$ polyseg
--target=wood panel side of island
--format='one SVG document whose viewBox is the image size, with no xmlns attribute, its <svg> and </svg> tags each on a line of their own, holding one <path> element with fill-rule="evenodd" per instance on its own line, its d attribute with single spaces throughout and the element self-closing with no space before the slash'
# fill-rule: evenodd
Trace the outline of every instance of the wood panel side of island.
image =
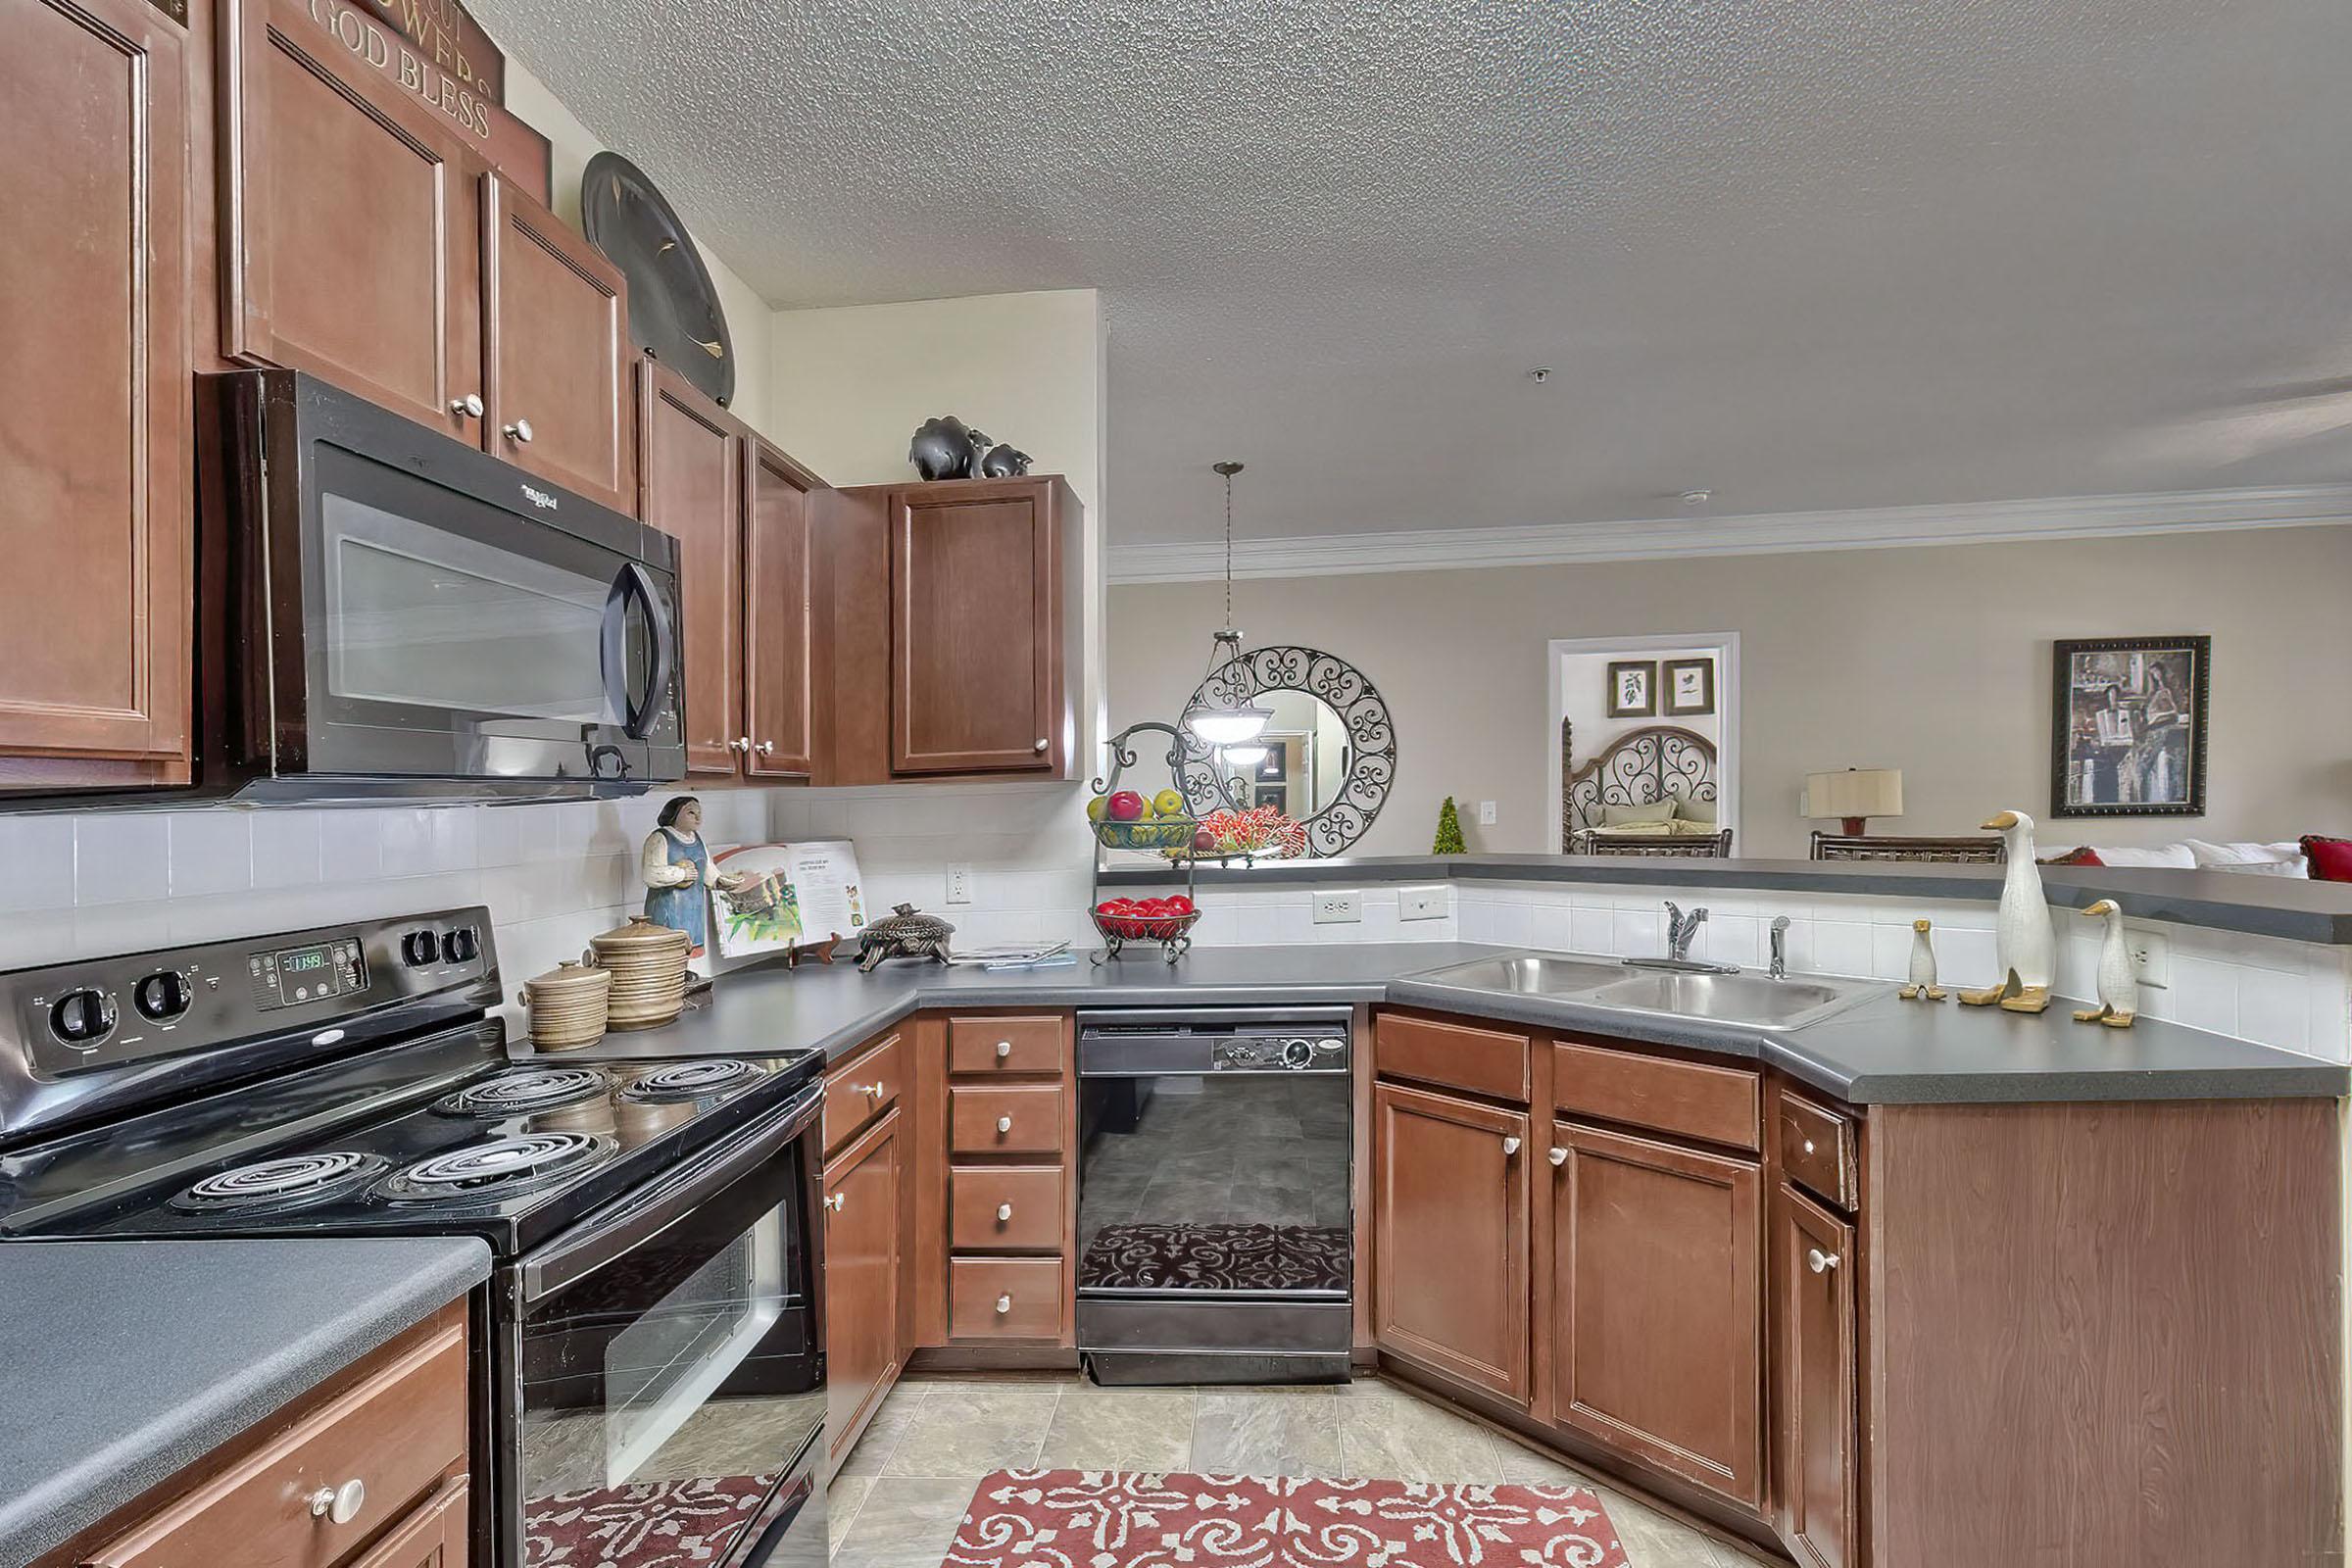
<svg viewBox="0 0 2352 1568">
<path fill-rule="evenodd" d="M 1869 1559 L 1876 1568 L 1939 1568 L 1958 1563 L 2039 1565 L 2342 1564 L 2343 1554 L 2344 1297 L 2339 1102 L 2297 1100 L 1873 1107 L 1867 1160 Z"/>
</svg>

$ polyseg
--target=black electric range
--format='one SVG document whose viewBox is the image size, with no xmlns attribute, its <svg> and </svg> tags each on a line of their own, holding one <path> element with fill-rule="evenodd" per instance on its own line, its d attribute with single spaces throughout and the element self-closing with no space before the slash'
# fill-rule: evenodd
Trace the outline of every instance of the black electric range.
<svg viewBox="0 0 2352 1568">
<path fill-rule="evenodd" d="M 564 1560 L 649 1527 L 687 1530 L 703 1560 L 733 1566 L 817 1560 L 824 1549 L 820 1493 L 814 1485 L 822 1419 L 820 1053 L 604 1063 L 507 1060 L 503 1023 L 487 1012 L 502 989 L 487 909 L 472 907 L 0 974 L 0 1236 L 12 1238 L 474 1235 L 488 1242 L 498 1261 L 475 1309 L 477 1541 L 492 1563 Z"/>
</svg>

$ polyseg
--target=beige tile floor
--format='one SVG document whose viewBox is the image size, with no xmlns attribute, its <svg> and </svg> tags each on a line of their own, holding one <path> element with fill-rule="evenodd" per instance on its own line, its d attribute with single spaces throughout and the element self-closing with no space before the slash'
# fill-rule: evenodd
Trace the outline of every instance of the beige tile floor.
<svg viewBox="0 0 2352 1568">
<path fill-rule="evenodd" d="M 1653 1509 L 1388 1382 L 1365 1378 L 1341 1388 L 1106 1390 L 1072 1379 L 907 1380 L 891 1393 L 827 1494 L 833 1568 L 937 1568 L 979 1479 L 997 1468 L 1044 1467 L 1304 1475 L 1344 1475 L 1472 1483 L 1573 1481 L 1599 1494 L 1635 1568 L 1746 1568 L 1763 1561 L 1680 1525 Z"/>
</svg>

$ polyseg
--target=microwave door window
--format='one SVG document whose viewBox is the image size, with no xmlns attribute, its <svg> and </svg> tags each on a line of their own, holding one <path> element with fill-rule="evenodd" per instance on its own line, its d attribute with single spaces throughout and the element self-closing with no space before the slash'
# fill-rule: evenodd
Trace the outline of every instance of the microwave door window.
<svg viewBox="0 0 2352 1568">
<path fill-rule="evenodd" d="M 323 501 L 329 582 L 325 636 L 328 692 L 340 702 L 585 726 L 611 726 L 624 719 L 620 696 L 607 676 L 608 581 L 392 514 L 343 495 L 329 494 Z"/>
</svg>

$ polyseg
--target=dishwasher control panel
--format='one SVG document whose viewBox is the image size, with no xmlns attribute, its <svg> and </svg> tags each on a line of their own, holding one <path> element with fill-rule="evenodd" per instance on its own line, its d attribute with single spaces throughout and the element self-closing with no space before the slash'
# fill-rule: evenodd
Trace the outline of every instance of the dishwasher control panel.
<svg viewBox="0 0 2352 1568">
<path fill-rule="evenodd" d="M 1165 1074 L 1345 1072 L 1350 1067 L 1350 1015 L 1347 1008 L 1303 1008 L 1275 1011 L 1200 1008 L 1159 1013 L 1141 1008 L 1080 1012 L 1078 1061 L 1080 1076 L 1140 1076 Z"/>
</svg>

